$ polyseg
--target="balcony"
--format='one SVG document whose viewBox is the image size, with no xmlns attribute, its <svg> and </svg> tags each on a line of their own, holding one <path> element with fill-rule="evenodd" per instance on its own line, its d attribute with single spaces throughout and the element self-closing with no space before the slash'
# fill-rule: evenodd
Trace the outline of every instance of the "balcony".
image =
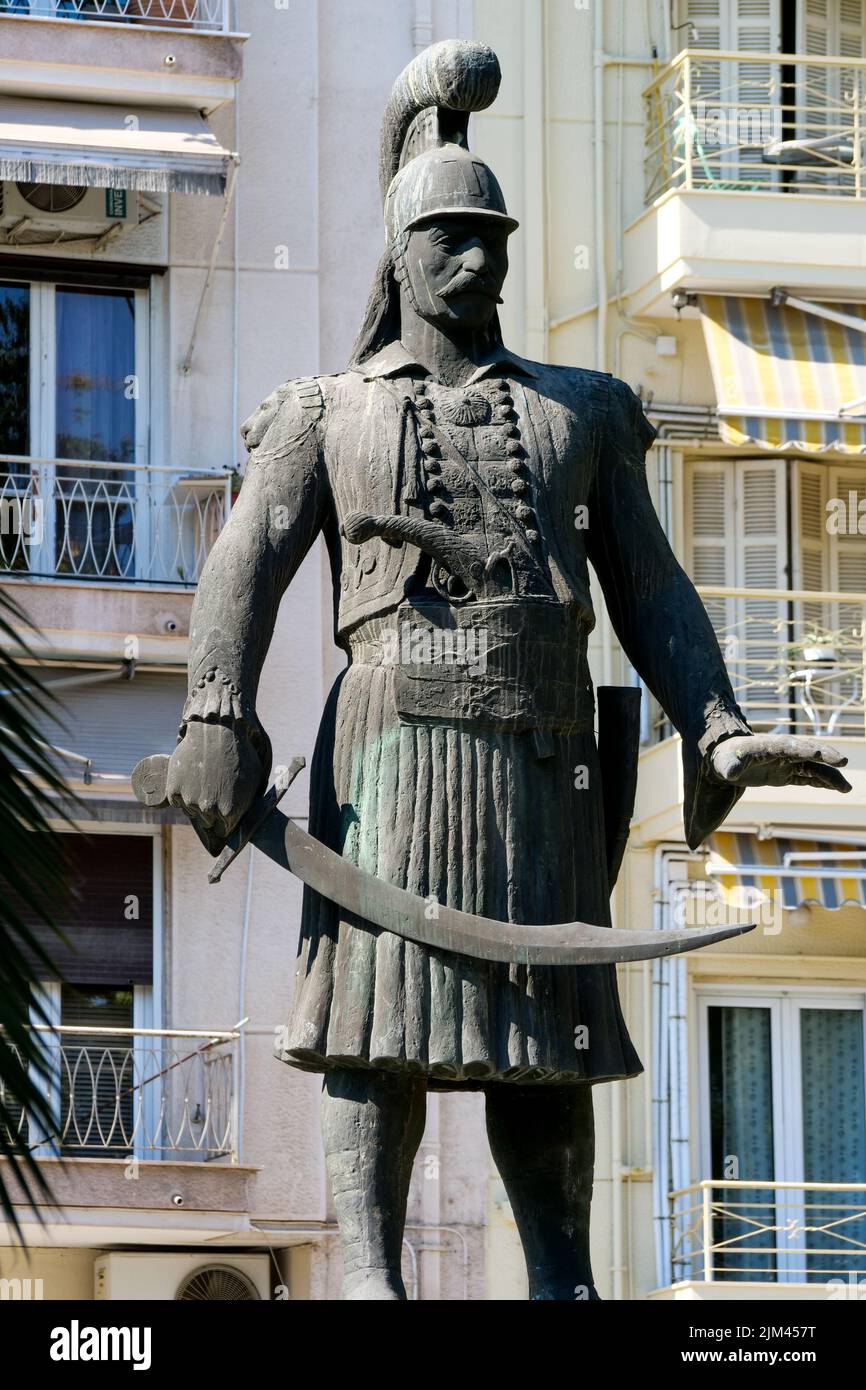
<svg viewBox="0 0 866 1390">
<path fill-rule="evenodd" d="M 231 502 L 231 475 L 225 472 L 178 475 L 177 470 L 153 466 L 94 464 L 71 460 L 22 459 L 0 455 L 0 577 L 136 584 L 193 589 L 210 550 L 227 517 Z"/>
<path fill-rule="evenodd" d="M 697 586 L 722 647 L 734 692 L 749 722 L 756 732 L 789 733 L 826 739 L 838 746 L 848 758 L 846 774 L 854 789 L 845 799 L 829 791 L 799 786 L 748 789 L 725 823 L 728 830 L 783 821 L 808 835 L 820 827 L 832 828 L 844 825 L 861 831 L 866 810 L 866 704 L 863 697 L 866 672 L 866 593 L 847 591 L 807 591 Z M 655 700 L 647 694 L 645 735 L 633 826 L 635 844 L 681 839 L 683 788 L 679 739 Z"/>
<path fill-rule="evenodd" d="M 649 1295 L 659 1300 L 799 1300 L 856 1299 L 863 1294 L 862 1280 L 866 1279 L 866 1184 L 767 1182 L 705 1180 L 670 1194 L 670 1208 L 672 1284 Z"/>
<path fill-rule="evenodd" d="M 699 586 L 698 590 L 714 626 L 738 703 L 755 731 L 807 735 L 824 738 L 842 737 L 866 739 L 866 705 L 864 701 L 864 675 L 866 671 L 866 594 L 851 592 L 762 590 Z M 652 702 L 650 742 L 670 737 L 673 731 L 656 702 Z"/>
<path fill-rule="evenodd" d="M 256 1169 L 238 1162 L 238 1032 L 59 1026 L 46 1030 L 50 1073 L 42 1083 L 57 1121 L 51 1133 L 38 1130 L 20 1110 L 14 1126 L 32 1148 L 57 1206 L 32 1207 L 30 1198 L 9 1170 L 8 1160 L 0 1159 L 0 1167 L 30 1247 L 96 1247 L 124 1244 L 185 1247 L 211 1241 L 246 1245 L 259 1239 L 249 1216 L 255 1209 Z M 16 1243 L 8 1222 L 0 1221 L 0 1246 Z"/>
<path fill-rule="evenodd" d="M 22 18 L 119 23 L 169 27 L 174 30 L 229 32 L 229 0 L 0 0 L 0 14 Z"/>
<path fill-rule="evenodd" d="M 692 49 L 681 52 L 645 89 L 645 210 L 626 231 L 624 253 L 630 313 L 672 315 L 670 296 L 674 290 L 764 294 L 777 283 L 810 294 L 851 300 L 866 296 L 864 138 L 866 107 L 866 59 Z"/>
<path fill-rule="evenodd" d="M 231 33 L 229 0 L 0 0 L 0 95 L 56 100 L 184 107 L 207 114 L 234 99 L 235 87 L 242 74 L 241 45 L 245 36 Z"/>
<path fill-rule="evenodd" d="M 57 1118 L 54 1133 L 40 1134 L 23 1110 L 18 1115 L 17 1134 L 26 1138 L 37 1157 L 237 1160 L 237 1116 L 236 1111 L 237 1033 L 59 1026 L 37 1030 L 45 1034 L 51 1077 L 45 1084 Z"/>
</svg>

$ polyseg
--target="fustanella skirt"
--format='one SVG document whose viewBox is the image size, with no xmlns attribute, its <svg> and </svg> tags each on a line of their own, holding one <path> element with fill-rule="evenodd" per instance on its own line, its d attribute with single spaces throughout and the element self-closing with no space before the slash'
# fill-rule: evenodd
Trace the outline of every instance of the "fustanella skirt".
<svg viewBox="0 0 866 1390">
<path fill-rule="evenodd" d="M 591 734 L 553 735 L 551 756 L 540 757 L 531 734 L 491 732 L 465 726 L 401 722 L 393 704 L 389 667 L 351 664 L 338 680 L 327 702 L 311 770 L 310 832 L 360 867 L 427 900 L 432 914 L 437 902 L 498 920 L 542 924 L 579 920 L 609 926 L 601 786 L 595 739 Z M 424 1075 L 435 1089 L 476 1088 L 488 1082 L 585 1084 L 634 1076 L 642 1070 L 621 1014 L 614 966 L 532 966 L 480 961 L 406 940 L 366 924 L 305 888 L 292 1013 L 278 1053 L 282 1060 L 311 1072 L 343 1067 L 380 1068 Z"/>
</svg>

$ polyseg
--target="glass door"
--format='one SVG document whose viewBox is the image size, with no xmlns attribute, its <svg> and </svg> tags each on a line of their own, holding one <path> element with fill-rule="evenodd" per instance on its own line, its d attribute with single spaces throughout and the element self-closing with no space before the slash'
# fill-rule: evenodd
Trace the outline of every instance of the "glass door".
<svg viewBox="0 0 866 1390">
<path fill-rule="evenodd" d="M 0 572 L 108 580 L 151 578 L 151 508 L 157 501 L 148 488 L 148 291 L 115 286 L 88 286 L 0 281 Z"/>
<path fill-rule="evenodd" d="M 866 1278 L 866 1058 L 863 995 L 831 991 L 742 989 L 737 991 L 703 989 L 700 995 L 702 1174 L 716 1180 L 754 1181 L 755 1187 L 714 1188 L 713 1277 L 723 1281 L 823 1282 L 842 1277 Z M 839 1190 L 846 1185 L 861 1185 L 861 1190 Z"/>
<path fill-rule="evenodd" d="M 54 526 L 54 567 L 57 574 L 119 578 L 135 576 L 136 473 L 122 465 L 136 462 L 135 292 L 57 286 L 55 293 L 55 457 L 59 460 L 81 460 L 81 464 L 57 463 Z"/>
</svg>

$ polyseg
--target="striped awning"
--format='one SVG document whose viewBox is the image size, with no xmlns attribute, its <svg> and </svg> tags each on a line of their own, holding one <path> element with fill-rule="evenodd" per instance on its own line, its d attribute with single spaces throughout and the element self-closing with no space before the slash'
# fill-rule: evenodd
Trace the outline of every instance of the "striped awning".
<svg viewBox="0 0 866 1390">
<path fill-rule="evenodd" d="M 701 318 L 717 397 L 721 437 L 726 444 L 755 446 L 776 452 L 795 451 L 820 454 L 830 449 L 857 455 L 866 453 L 866 332 L 769 299 L 711 295 L 700 297 Z M 832 305 L 833 309 L 863 322 L 866 331 L 866 305 Z"/>
<path fill-rule="evenodd" d="M 778 895 L 784 908 L 795 908 L 804 904 L 813 904 L 832 910 L 851 905 L 866 906 L 866 845 L 844 844 L 777 838 L 762 840 L 748 834 L 720 832 L 711 837 L 706 876 L 717 884 L 726 904 L 731 908 L 744 909 L 762 900 L 771 901 Z"/>
</svg>

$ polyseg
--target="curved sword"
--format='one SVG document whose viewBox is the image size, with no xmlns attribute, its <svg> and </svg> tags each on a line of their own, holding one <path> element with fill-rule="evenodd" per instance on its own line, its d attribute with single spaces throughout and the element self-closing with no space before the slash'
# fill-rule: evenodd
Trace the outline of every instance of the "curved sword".
<svg viewBox="0 0 866 1390">
<path fill-rule="evenodd" d="M 215 883 L 249 843 L 327 899 L 360 919 L 358 925 L 372 924 L 406 939 L 477 959 L 529 965 L 587 965 L 634 961 L 678 954 L 722 941 L 754 929 L 754 924 L 714 929 L 691 929 L 653 932 L 621 930 L 579 922 L 536 925 L 493 920 L 426 900 L 359 868 L 295 824 L 276 807 L 306 761 L 297 757 L 288 768 L 277 768 L 273 787 L 255 802 L 239 824 L 209 874 L 209 882 Z M 133 788 L 139 800 L 150 806 L 164 805 L 167 756 L 157 755 L 140 761 L 132 775 Z"/>
</svg>

